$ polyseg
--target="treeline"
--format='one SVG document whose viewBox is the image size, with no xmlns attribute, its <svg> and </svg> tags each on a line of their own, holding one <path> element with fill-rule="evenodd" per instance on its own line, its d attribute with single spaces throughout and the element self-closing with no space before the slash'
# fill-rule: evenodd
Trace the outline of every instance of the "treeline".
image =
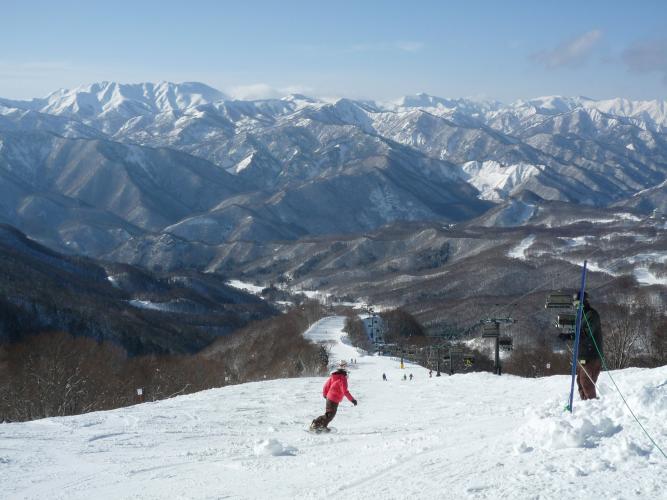
<svg viewBox="0 0 667 500">
<path fill-rule="evenodd" d="M 609 369 L 619 369 L 631 366 L 644 367 L 655 367 L 667 364 L 667 318 L 664 312 L 643 300 L 639 300 L 634 303 L 617 305 L 602 305 L 597 308 L 600 314 L 603 331 L 603 352 Z"/>
<path fill-rule="evenodd" d="M 502 373 L 525 377 L 534 378 L 555 375 L 562 375 L 571 373 L 571 360 L 572 356 L 563 345 L 563 350 L 554 351 L 553 347 L 548 342 L 543 342 L 539 345 L 525 344 L 513 349 L 510 356 L 506 360 L 501 362 Z"/>
<path fill-rule="evenodd" d="M 414 316 L 401 308 L 380 312 L 377 321 L 382 327 L 384 342 L 392 344 L 417 344 L 421 345 L 429 343 L 429 339 L 425 337 L 425 331 L 423 327 Z M 352 344 L 367 351 L 373 351 L 373 346 L 368 337 L 364 323 L 354 311 L 350 310 L 345 313 L 347 317 L 345 324 L 344 330 L 348 335 Z"/>
<path fill-rule="evenodd" d="M 594 308 L 600 313 L 603 338 L 601 347 L 607 368 L 613 370 L 631 367 L 655 367 L 667 364 L 667 318 L 661 310 L 641 299 L 630 303 L 611 304 L 607 303 L 594 304 Z M 514 349 L 505 367 L 504 372 L 521 376 L 534 377 L 570 373 L 573 341 L 549 340 L 549 337 L 557 339 L 558 330 L 552 327 L 546 335 L 535 335 L 536 340 L 531 343 L 525 343 Z"/>
<path fill-rule="evenodd" d="M 423 343 L 425 334 L 424 328 L 414 316 L 403 309 L 399 308 L 382 312 L 380 316 L 385 329 L 384 336 L 386 343 L 403 343 L 408 342 L 419 343 Z"/>
<path fill-rule="evenodd" d="M 229 334 L 255 320 L 259 320 L 278 314 L 277 310 L 267 301 L 228 286 L 223 275 L 192 270 L 160 273 L 125 264 L 103 262 L 91 258 L 62 255 L 38 244 L 13 228 L 0 223 L 0 342 L 20 342 L 35 332 L 66 332 L 78 337 L 87 337 L 120 345 L 131 355 L 138 356 L 153 354 L 189 354 L 201 350 L 219 336 Z"/>
<path fill-rule="evenodd" d="M 109 342 L 101 342 L 60 332 L 47 332 L 27 337 L 23 342 L 0 345 L 0 422 L 33 420 L 46 417 L 70 415 L 122 407 L 143 401 L 153 401 L 221 386 L 257 380 L 323 374 L 328 361 L 325 351 L 303 339 L 302 332 L 314 321 L 323 315 L 319 305 L 309 302 L 282 315 L 252 323 L 231 335 L 219 339 L 205 350 L 192 355 L 169 355 L 129 356 L 125 350 Z"/>
<path fill-rule="evenodd" d="M 374 348 L 372 343 L 369 338 L 363 322 L 354 311 L 350 310 L 346 314 L 345 324 L 343 330 L 348 336 L 350 343 L 354 346 L 369 352 L 373 352 Z"/>
<path fill-rule="evenodd" d="M 438 367 L 438 356 L 444 358 L 448 353 L 448 349 L 440 338 L 426 336 L 424 328 L 414 316 L 402 308 L 398 308 L 379 313 L 382 322 L 383 334 L 386 345 L 384 351 L 385 355 L 391 354 L 435 371 Z M 493 371 L 493 361 L 483 352 L 457 342 L 451 345 L 464 351 L 467 356 L 455 355 L 453 360 L 447 362 L 443 360 L 440 364 L 440 370 L 444 373 L 451 372 L 455 373 L 479 371 Z M 364 323 L 354 311 L 348 311 L 344 331 L 348 334 L 351 344 L 370 352 L 375 352 L 375 347 L 368 337 Z"/>
</svg>

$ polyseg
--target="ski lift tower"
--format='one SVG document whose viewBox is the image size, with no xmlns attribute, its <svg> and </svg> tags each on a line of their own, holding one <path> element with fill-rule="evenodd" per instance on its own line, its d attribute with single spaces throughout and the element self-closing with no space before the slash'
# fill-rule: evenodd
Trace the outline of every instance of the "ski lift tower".
<svg viewBox="0 0 667 500">
<path fill-rule="evenodd" d="M 365 321 L 368 335 L 371 341 L 376 345 L 385 343 L 384 336 L 384 326 L 382 320 L 375 311 L 373 307 L 367 306 L 367 312 L 368 316 Z"/>
<path fill-rule="evenodd" d="M 437 344 L 429 346 L 429 359 L 431 358 L 432 350 L 435 349 L 436 351 L 435 357 L 436 361 L 436 377 L 440 377 L 442 371 L 441 366 L 446 360 L 450 366 L 450 375 L 452 370 L 451 357 L 452 354 L 450 350 L 448 358 L 443 357 L 443 352 L 451 348 L 451 343 L 454 337 L 451 331 L 447 330 L 443 331 L 432 336 L 438 339 Z"/>
<path fill-rule="evenodd" d="M 511 350 L 513 346 L 513 340 L 511 336 L 507 335 L 501 336 L 500 331 L 500 324 L 512 324 L 517 321 L 510 317 L 503 318 L 489 318 L 481 320 L 482 326 L 482 338 L 495 338 L 495 350 L 494 373 L 501 376 L 501 368 L 499 352 L 501 347 L 505 350 Z"/>
</svg>

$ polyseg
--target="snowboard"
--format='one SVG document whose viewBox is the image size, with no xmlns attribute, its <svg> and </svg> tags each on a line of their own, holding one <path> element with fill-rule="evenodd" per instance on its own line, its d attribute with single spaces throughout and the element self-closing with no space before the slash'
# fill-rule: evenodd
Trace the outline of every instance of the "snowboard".
<svg viewBox="0 0 667 500">
<path fill-rule="evenodd" d="M 327 427 L 325 428 L 317 427 L 313 427 L 312 425 L 306 430 L 309 432 L 315 434 L 325 434 L 333 432 L 331 431 L 335 432 L 335 428 L 331 428 Z"/>
</svg>

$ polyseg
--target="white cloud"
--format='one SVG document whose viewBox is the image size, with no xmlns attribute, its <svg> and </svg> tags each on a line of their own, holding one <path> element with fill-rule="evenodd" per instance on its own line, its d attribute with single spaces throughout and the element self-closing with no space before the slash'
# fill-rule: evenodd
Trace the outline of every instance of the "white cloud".
<svg viewBox="0 0 667 500">
<path fill-rule="evenodd" d="M 596 29 L 585 33 L 575 38 L 566 41 L 551 49 L 542 50 L 532 54 L 531 59 L 543 65 L 548 68 L 571 67 L 576 67 L 584 64 L 601 38 L 603 34 L 601 30 Z"/>
<path fill-rule="evenodd" d="M 394 43 L 395 47 L 400 50 L 407 52 L 416 52 L 420 50 L 424 47 L 424 43 L 416 41 L 399 41 Z"/>
<path fill-rule="evenodd" d="M 236 99 L 245 100 L 274 99 L 281 98 L 287 95 L 299 93 L 309 93 L 312 89 L 302 86 L 295 85 L 277 88 L 265 83 L 257 83 L 253 84 L 236 86 L 226 89 L 226 93 Z"/>
</svg>

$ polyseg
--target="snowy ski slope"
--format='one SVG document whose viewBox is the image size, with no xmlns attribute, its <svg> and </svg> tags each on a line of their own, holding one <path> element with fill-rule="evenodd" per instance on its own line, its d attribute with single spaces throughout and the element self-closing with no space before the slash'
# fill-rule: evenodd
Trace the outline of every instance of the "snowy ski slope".
<svg viewBox="0 0 667 500">
<path fill-rule="evenodd" d="M 569 388 L 569 377 L 557 376 L 533 380 L 479 373 L 429 378 L 426 369 L 409 365 L 402 371 L 397 360 L 363 355 L 343 342 L 343 317 L 328 317 L 315 324 L 305 335 L 313 340 L 330 343 L 335 359 L 359 359 L 351 368 L 350 391 L 359 401 L 357 408 L 344 400 L 332 425 L 336 432 L 318 435 L 305 431 L 311 419 L 323 412 L 322 377 L 268 381 L 238 385 L 112 411 L 22 423 L 0 424 L 0 498 L 97 499 L 147 498 L 356 499 L 456 499 L 667 498 L 667 461 L 649 442 L 624 407 L 604 372 L 601 376 L 601 400 L 575 403 L 574 415 L 562 412 Z M 655 369 L 628 369 L 612 373 L 634 411 L 664 450 L 667 446 L 667 367 Z M 414 374 L 414 381 L 402 381 L 403 373 Z M 382 382 L 383 371 L 390 380 Z"/>
</svg>

